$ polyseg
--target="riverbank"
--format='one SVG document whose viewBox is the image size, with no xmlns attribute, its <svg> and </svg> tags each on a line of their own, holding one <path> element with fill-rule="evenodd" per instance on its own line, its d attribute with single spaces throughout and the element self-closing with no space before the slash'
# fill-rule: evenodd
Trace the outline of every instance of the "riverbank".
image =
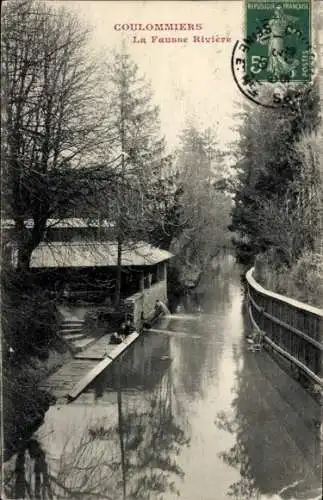
<svg viewBox="0 0 323 500">
<path fill-rule="evenodd" d="M 3 456 L 4 462 L 20 449 L 42 422 L 47 411 L 50 405 L 55 404 L 55 398 L 50 392 L 45 390 L 40 387 L 41 381 L 55 373 L 62 366 L 67 363 L 72 359 L 72 355 L 66 346 L 60 344 L 60 346 L 50 347 L 47 359 L 41 359 L 33 356 L 22 362 L 17 362 L 13 361 L 5 363 L 2 370 L 3 420 Z"/>
<path fill-rule="evenodd" d="M 6 366 L 3 371 L 4 427 L 4 441 L 3 458 L 5 462 L 14 454 L 19 451 L 42 423 L 46 413 L 50 406 L 75 399 L 84 388 L 88 385 L 110 364 L 129 348 L 132 343 L 140 336 L 136 331 L 120 344 L 114 345 L 110 343 L 111 333 L 100 337 L 88 347 L 82 351 L 73 355 L 66 346 L 59 351 L 50 348 L 48 358 L 44 360 L 32 357 L 18 367 L 15 363 Z M 101 361 L 105 359 L 105 366 L 99 367 Z"/>
</svg>

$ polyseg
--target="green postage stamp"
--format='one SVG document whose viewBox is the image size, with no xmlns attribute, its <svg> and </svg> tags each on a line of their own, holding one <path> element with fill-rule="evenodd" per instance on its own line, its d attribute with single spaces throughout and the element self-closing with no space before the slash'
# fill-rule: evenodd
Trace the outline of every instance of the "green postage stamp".
<svg viewBox="0 0 323 500">
<path fill-rule="evenodd" d="M 311 81 L 312 73 L 312 54 L 311 29 L 312 11 L 311 0 L 245 0 L 245 41 L 249 48 L 246 58 L 246 74 L 260 82 L 296 82 L 305 83 Z"/>
</svg>

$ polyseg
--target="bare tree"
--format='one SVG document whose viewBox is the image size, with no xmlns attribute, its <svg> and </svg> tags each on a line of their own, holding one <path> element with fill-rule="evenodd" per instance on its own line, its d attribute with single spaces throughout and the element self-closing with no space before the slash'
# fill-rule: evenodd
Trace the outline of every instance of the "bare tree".
<svg viewBox="0 0 323 500">
<path fill-rule="evenodd" d="M 28 270 L 32 251 L 42 241 L 48 218 L 62 216 L 75 201 L 91 191 L 91 179 L 93 163 L 97 160 L 96 151 L 102 140 L 101 130 L 102 118 L 99 103 L 97 72 L 94 64 L 88 61 L 87 47 L 88 31 L 81 26 L 76 17 L 64 9 L 57 9 L 33 0 L 19 0 L 7 4 L 3 10 L 2 29 L 3 116 L 2 127 L 4 136 L 3 157 L 3 210 L 14 219 L 18 246 L 18 270 Z"/>
</svg>

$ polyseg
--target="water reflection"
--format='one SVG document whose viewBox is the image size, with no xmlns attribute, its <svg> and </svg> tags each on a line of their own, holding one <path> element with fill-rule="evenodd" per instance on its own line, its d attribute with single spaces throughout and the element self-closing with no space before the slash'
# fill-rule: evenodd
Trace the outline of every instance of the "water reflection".
<svg viewBox="0 0 323 500">
<path fill-rule="evenodd" d="M 229 486 L 228 495 L 236 499 L 247 500 L 255 498 L 270 498 L 274 495 L 281 499 L 301 498 L 306 499 L 321 498 L 319 433 L 315 421 L 320 419 L 320 409 L 316 402 L 295 382 L 276 365 L 267 353 L 252 353 L 244 350 L 235 352 L 236 380 L 233 399 L 230 412 L 219 412 L 215 421 L 216 427 L 230 433 L 236 438 L 232 447 L 218 454 L 226 464 L 239 470 L 240 479 Z M 247 320 L 245 328 L 249 328 Z"/>
<path fill-rule="evenodd" d="M 13 481 L 14 485 L 13 488 L 14 496 L 10 497 L 22 499 L 29 498 L 37 498 L 52 499 L 53 495 L 50 478 L 44 452 L 36 439 L 30 439 L 25 448 L 18 453 L 15 462 L 15 467 Z"/>
<path fill-rule="evenodd" d="M 60 408 L 67 415 L 62 421 L 66 427 L 68 414 L 74 421 L 74 426 L 70 420 L 70 429 L 60 434 L 59 407 L 49 410 L 55 412 L 55 444 L 45 437 L 51 429 L 48 423 L 44 425 L 35 439 L 30 440 L 25 449 L 18 454 L 12 464 L 12 472 L 6 474 L 5 492 L 8 498 L 35 499 L 69 498 L 128 499 L 161 499 L 167 491 L 176 492 L 174 477 L 184 477 L 184 472 L 177 462 L 177 458 L 182 448 L 188 446 L 189 440 L 182 429 L 175 420 L 173 412 L 173 384 L 171 370 L 168 370 L 170 362 L 169 339 L 157 337 L 150 347 L 154 363 L 139 363 L 140 343 L 131 357 L 128 353 L 114 365 L 114 369 L 98 379 L 85 397 L 93 395 L 97 400 L 104 395 L 113 396 L 112 405 L 105 402 L 106 416 L 104 411 L 82 412 L 77 404 Z M 145 389 L 141 392 L 132 390 L 139 385 Z"/>
<path fill-rule="evenodd" d="M 214 259 L 212 272 L 203 275 L 197 288 L 185 297 L 183 308 L 188 312 L 194 312 L 199 307 L 203 312 L 195 315 L 196 321 L 191 317 L 187 321 L 183 315 L 179 323 L 177 320 L 163 320 L 160 327 L 176 331 L 180 329 L 187 332 L 187 337 L 173 337 L 172 347 L 173 351 L 173 357 L 176 361 L 176 365 L 180 367 L 176 372 L 180 383 L 179 398 L 182 394 L 186 401 L 185 407 L 190 402 L 197 399 L 204 399 L 211 379 L 213 384 L 219 383 L 218 373 L 226 336 L 232 327 L 230 323 L 230 314 L 232 310 L 232 296 L 237 294 L 241 286 L 236 284 L 240 279 L 234 259 L 230 254 L 225 252 Z"/>
<path fill-rule="evenodd" d="M 165 376 L 160 386 L 148 399 L 145 411 L 138 412 L 136 408 L 128 409 L 122 417 L 119 427 L 120 438 L 122 437 L 124 448 L 124 497 L 131 499 L 138 499 L 163 498 L 160 494 L 170 491 L 175 491 L 174 476 L 184 477 L 184 472 L 179 466 L 176 459 L 182 447 L 187 445 L 189 441 L 185 436 L 184 431 L 175 423 L 172 411 L 171 380 L 169 376 Z"/>
<path fill-rule="evenodd" d="M 94 392 L 96 400 L 100 400 L 107 391 L 115 391 L 120 386 L 122 390 L 137 390 L 148 391 L 153 390 L 160 381 L 167 370 L 171 362 L 170 345 L 170 338 L 164 335 L 155 335 L 148 334 L 140 336 L 131 349 L 121 356 L 117 362 L 99 376 L 89 388 L 87 392 L 91 393 Z"/>
</svg>

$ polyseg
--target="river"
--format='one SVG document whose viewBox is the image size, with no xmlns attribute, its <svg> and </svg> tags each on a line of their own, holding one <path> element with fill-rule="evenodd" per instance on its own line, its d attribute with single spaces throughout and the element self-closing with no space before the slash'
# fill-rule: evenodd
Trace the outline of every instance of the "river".
<svg viewBox="0 0 323 500">
<path fill-rule="evenodd" d="M 154 328 L 161 331 L 146 333 L 110 368 L 104 373 L 73 403 L 50 407 L 44 422 L 26 448 L 6 465 L 6 498 L 50 498 L 169 500 L 223 500 L 229 498 L 245 500 L 321 499 L 321 473 L 319 430 L 320 408 L 310 395 L 282 370 L 267 352 L 250 352 L 244 338 L 249 328 L 242 310 L 244 295 L 240 279 L 240 269 L 228 255 L 201 281 L 200 296 L 203 314 L 187 314 L 180 312 L 161 320 Z"/>
</svg>

